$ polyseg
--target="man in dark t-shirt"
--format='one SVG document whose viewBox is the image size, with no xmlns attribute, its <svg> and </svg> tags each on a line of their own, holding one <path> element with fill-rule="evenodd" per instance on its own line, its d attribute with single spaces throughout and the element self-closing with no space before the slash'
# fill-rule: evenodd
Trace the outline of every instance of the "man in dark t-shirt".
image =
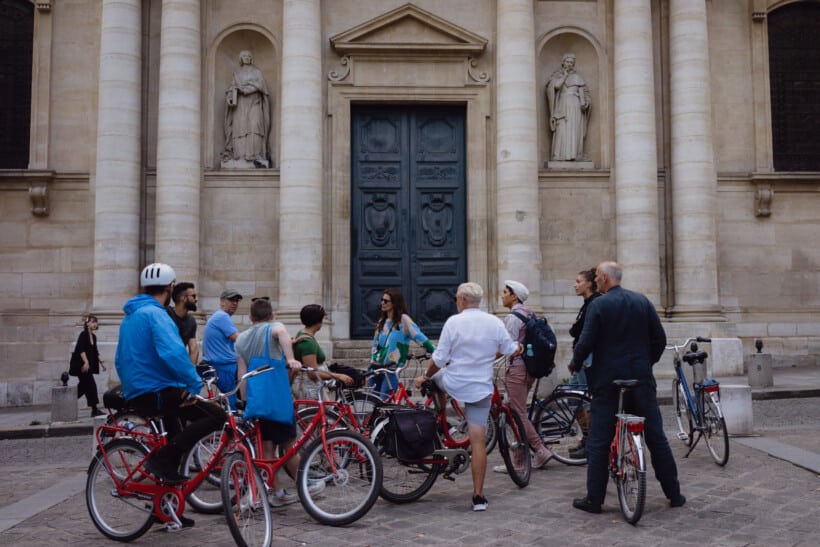
<svg viewBox="0 0 820 547">
<path fill-rule="evenodd" d="M 194 284 L 189 282 L 180 282 L 175 285 L 172 294 L 174 305 L 166 308 L 168 314 L 177 326 L 184 345 L 186 346 L 190 359 L 193 364 L 197 364 L 199 360 L 199 349 L 196 337 L 197 324 L 195 318 L 190 312 L 195 312 L 197 309 L 197 296 Z"/>
</svg>

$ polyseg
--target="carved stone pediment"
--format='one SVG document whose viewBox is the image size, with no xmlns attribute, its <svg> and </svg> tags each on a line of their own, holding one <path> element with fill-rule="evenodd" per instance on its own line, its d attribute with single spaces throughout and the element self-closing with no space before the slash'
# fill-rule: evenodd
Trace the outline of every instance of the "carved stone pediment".
<svg viewBox="0 0 820 547">
<path fill-rule="evenodd" d="M 408 3 L 330 38 L 331 44 L 335 51 L 341 55 L 367 56 L 372 55 L 399 55 L 416 54 L 440 56 L 446 55 L 474 57 L 484 51 L 487 43 L 486 39 L 413 5 Z"/>
</svg>

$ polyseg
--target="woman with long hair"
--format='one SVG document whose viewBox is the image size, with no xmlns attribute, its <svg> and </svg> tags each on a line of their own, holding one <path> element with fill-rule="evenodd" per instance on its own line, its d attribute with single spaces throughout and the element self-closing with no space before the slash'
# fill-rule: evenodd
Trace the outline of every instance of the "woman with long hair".
<svg viewBox="0 0 820 547">
<path fill-rule="evenodd" d="M 578 273 L 576 277 L 574 287 L 577 296 L 583 297 L 584 301 L 569 332 L 573 339 L 572 349 L 574 349 L 582 333 L 587 309 L 590 303 L 602 294 L 597 290 L 595 279 L 596 267 Z M 578 446 L 570 449 L 570 456 L 574 458 L 585 457 L 585 445 L 589 414 L 587 408 L 579 413 L 578 421 L 584 431 L 584 435 Z M 571 378 L 570 385 L 586 388 L 587 384 L 585 369 L 592 364 L 592 353 L 584 362 L 580 371 Z"/>
<path fill-rule="evenodd" d="M 371 351 L 371 368 L 384 368 L 399 369 L 406 364 L 411 340 L 422 346 L 431 354 L 436 348 L 409 316 L 404 297 L 397 288 L 389 288 L 384 291 L 380 301 L 381 314 L 374 335 Z M 389 392 L 396 389 L 398 382 L 397 376 L 391 375 L 383 375 L 376 378 L 373 385 L 383 400 Z"/>
<path fill-rule="evenodd" d="M 93 315 L 89 315 L 84 319 L 83 330 L 78 337 L 72 357 L 70 367 L 71 374 L 77 376 L 79 381 L 78 388 L 78 399 L 84 395 L 91 410 L 91 417 L 98 416 L 104 413 L 97 408 L 99 401 L 96 383 L 94 379 L 94 374 L 98 374 L 100 368 L 107 370 L 99 355 L 97 344 L 97 338 L 93 331 L 97 330 L 99 323 L 97 317 Z"/>
</svg>

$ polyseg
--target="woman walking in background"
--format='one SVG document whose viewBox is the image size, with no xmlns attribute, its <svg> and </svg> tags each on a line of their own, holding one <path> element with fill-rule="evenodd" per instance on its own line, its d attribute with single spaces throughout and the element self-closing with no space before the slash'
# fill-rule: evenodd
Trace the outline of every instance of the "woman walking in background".
<svg viewBox="0 0 820 547">
<path fill-rule="evenodd" d="M 88 315 L 84 322 L 84 327 L 77 340 L 70 364 L 70 374 L 78 377 L 78 399 L 84 395 L 91 410 L 91 417 L 98 416 L 104 413 L 97 408 L 99 401 L 96 383 L 94 379 L 94 374 L 98 374 L 100 368 L 107 370 L 103 362 L 99 357 L 96 335 L 94 333 L 98 327 L 98 318 L 93 315 Z"/>
<path fill-rule="evenodd" d="M 390 288 L 385 290 L 380 301 L 381 315 L 375 331 L 371 351 L 371 368 L 375 367 L 396 369 L 405 366 L 408 357 L 410 341 L 414 341 L 431 353 L 435 350 L 435 347 L 410 317 L 403 296 L 399 290 L 394 288 Z M 384 399 L 390 391 L 395 390 L 398 385 L 398 378 L 393 375 L 382 375 L 376 377 L 374 386 L 380 397 Z"/>
</svg>

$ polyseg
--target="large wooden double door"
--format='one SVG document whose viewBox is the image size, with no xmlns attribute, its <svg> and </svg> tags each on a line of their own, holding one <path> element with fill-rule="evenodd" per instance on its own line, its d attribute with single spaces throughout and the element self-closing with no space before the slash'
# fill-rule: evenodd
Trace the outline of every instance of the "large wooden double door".
<svg viewBox="0 0 820 547">
<path fill-rule="evenodd" d="M 411 316 L 429 337 L 437 337 L 446 319 L 456 311 L 453 298 L 458 284 L 466 280 L 465 111 L 464 106 L 395 106 L 353 105 L 351 120 L 352 207 L 351 212 L 352 269 L 351 276 L 351 336 L 355 338 L 371 337 L 380 312 L 380 299 L 385 288 L 398 287 L 404 296 Z"/>
</svg>

